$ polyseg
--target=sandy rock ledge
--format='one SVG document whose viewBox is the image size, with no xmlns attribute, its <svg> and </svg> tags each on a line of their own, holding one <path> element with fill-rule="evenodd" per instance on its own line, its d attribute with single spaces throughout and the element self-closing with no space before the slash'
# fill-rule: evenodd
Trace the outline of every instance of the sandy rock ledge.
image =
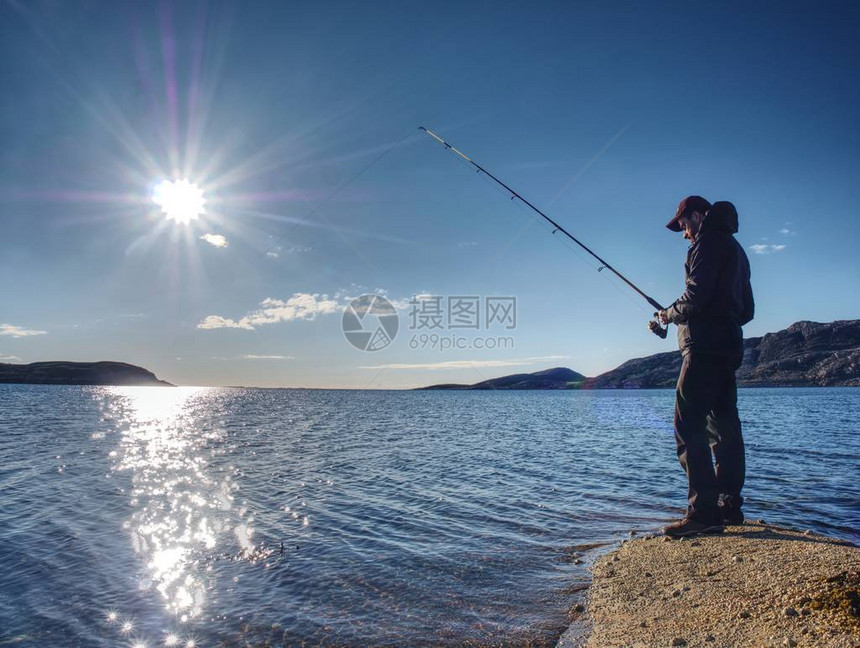
<svg viewBox="0 0 860 648">
<path fill-rule="evenodd" d="M 724 534 L 672 541 L 660 536 L 627 541 L 617 550 L 598 559 L 592 567 L 593 581 L 589 590 L 585 612 L 558 644 L 560 648 L 579 646 L 588 648 L 685 646 L 692 647 L 860 647 L 860 548 L 849 543 L 808 532 L 800 532 L 761 523 L 751 523 L 727 528 Z"/>
</svg>

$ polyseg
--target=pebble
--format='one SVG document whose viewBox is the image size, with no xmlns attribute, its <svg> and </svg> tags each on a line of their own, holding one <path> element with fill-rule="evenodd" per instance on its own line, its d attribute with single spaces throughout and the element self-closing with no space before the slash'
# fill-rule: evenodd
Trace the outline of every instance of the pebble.
<svg viewBox="0 0 860 648">
<path fill-rule="evenodd" d="M 678 637 L 674 638 L 673 638 L 671 646 L 685 646 L 687 645 L 687 641 L 685 639 Z"/>
<path fill-rule="evenodd" d="M 646 577 L 653 577 L 653 574 L 650 572 L 645 572 L 644 575 Z"/>
<path fill-rule="evenodd" d="M 710 634 L 708 634 L 705 639 L 706 642 L 711 642 L 715 641 L 715 639 L 714 635 Z"/>
<path fill-rule="evenodd" d="M 693 541 L 689 544 L 691 544 L 691 546 L 701 546 L 701 542 L 697 541 Z"/>
<path fill-rule="evenodd" d="M 804 531 L 803 535 L 807 537 L 809 537 L 813 535 L 813 532 L 810 530 L 808 529 Z"/>
<path fill-rule="evenodd" d="M 614 555 L 612 559 L 613 562 L 618 562 L 620 560 L 618 556 L 616 555 Z"/>
<path fill-rule="evenodd" d="M 746 619 L 750 618 L 751 614 L 747 611 L 743 611 L 738 614 L 739 618 Z"/>
<path fill-rule="evenodd" d="M 668 536 L 664 536 L 663 535 L 662 542 L 670 542 L 671 540 L 672 539 Z"/>
<path fill-rule="evenodd" d="M 744 559 L 740 556 L 734 556 L 732 560 L 736 563 L 742 563 Z"/>
<path fill-rule="evenodd" d="M 677 590 L 672 591 L 672 596 L 675 597 L 679 597 L 681 594 L 681 590 L 675 589 Z"/>
<path fill-rule="evenodd" d="M 628 534 L 629 537 L 633 537 L 635 536 L 637 532 L 634 530 L 630 530 Z"/>
<path fill-rule="evenodd" d="M 790 638 L 786 638 L 783 642 L 783 645 L 792 648 L 796 647 L 798 645 L 796 641 Z"/>
<path fill-rule="evenodd" d="M 639 627 L 644 628 L 648 627 L 647 626 L 647 622 L 646 621 L 642 621 L 641 623 L 640 621 Z"/>
<path fill-rule="evenodd" d="M 576 613 L 581 613 L 585 611 L 585 607 L 582 603 L 578 603 L 573 606 L 573 612 Z"/>
<path fill-rule="evenodd" d="M 798 616 L 798 613 L 795 608 L 791 607 L 786 607 L 783 611 L 783 613 L 787 616 L 793 617 Z"/>
</svg>

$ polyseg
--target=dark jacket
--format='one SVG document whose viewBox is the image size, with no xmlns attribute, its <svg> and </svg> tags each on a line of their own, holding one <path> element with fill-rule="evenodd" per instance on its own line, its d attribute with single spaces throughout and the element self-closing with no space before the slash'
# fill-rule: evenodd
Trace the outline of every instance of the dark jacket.
<svg viewBox="0 0 860 648">
<path fill-rule="evenodd" d="M 700 232 L 689 249 L 685 265 L 686 275 L 686 291 L 667 310 L 668 319 L 678 325 L 679 346 L 683 354 L 695 353 L 730 358 L 739 365 L 743 355 L 743 340 L 741 327 L 754 318 L 754 303 L 750 280 L 750 268 L 747 256 L 733 235 L 737 230 L 737 213 L 731 203 L 716 203 L 705 217 Z M 721 209 L 720 205 L 729 205 L 730 209 Z"/>
</svg>

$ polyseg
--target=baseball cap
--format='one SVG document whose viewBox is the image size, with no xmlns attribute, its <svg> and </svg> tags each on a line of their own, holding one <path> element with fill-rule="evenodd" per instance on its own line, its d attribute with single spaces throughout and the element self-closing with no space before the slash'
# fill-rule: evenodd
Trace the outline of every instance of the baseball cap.
<svg viewBox="0 0 860 648">
<path fill-rule="evenodd" d="M 675 216 L 667 223 L 666 227 L 672 231 L 677 232 L 681 231 L 681 227 L 678 221 L 682 215 L 688 212 L 698 211 L 704 214 L 711 209 L 711 204 L 701 196 L 693 195 L 685 198 L 679 203 Z"/>
</svg>

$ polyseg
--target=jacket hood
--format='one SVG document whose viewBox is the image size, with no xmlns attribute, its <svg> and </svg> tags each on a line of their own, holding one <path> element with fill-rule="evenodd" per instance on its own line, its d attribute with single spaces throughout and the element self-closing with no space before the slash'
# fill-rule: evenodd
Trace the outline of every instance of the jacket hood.
<svg viewBox="0 0 860 648">
<path fill-rule="evenodd" d="M 702 229 L 707 230 L 720 231 L 732 234 L 737 233 L 739 224 L 738 214 L 734 205 L 728 201 L 716 201 L 706 214 Z"/>
</svg>

